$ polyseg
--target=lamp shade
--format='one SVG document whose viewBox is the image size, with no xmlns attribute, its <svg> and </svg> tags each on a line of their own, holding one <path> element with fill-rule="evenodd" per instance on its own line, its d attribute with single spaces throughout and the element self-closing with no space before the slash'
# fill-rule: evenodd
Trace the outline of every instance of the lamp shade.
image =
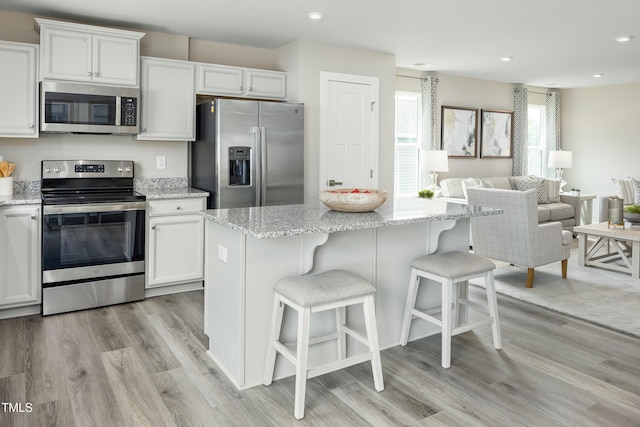
<svg viewBox="0 0 640 427">
<path fill-rule="evenodd" d="M 550 151 L 549 154 L 548 167 L 553 168 L 562 169 L 569 168 L 573 167 L 572 151 Z"/>
<path fill-rule="evenodd" d="M 448 172 L 448 154 L 446 150 L 426 150 L 422 151 L 422 155 L 423 169 L 427 171 L 436 172 Z"/>
</svg>

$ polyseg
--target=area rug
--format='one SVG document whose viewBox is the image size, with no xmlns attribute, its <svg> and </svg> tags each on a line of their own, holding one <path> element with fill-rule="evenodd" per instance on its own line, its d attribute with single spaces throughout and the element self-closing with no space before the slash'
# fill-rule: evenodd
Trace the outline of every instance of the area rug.
<svg viewBox="0 0 640 427">
<path fill-rule="evenodd" d="M 534 287 L 527 289 L 525 285 L 527 273 L 526 268 L 512 266 L 502 262 L 496 262 L 497 268 L 495 272 L 496 288 L 497 292 L 505 295 L 594 323 L 624 333 L 640 337 L 640 279 L 634 279 L 628 274 L 604 270 L 599 268 L 578 266 L 578 257 L 577 244 L 573 246 L 569 262 L 567 279 L 562 279 L 560 261 L 535 269 Z M 475 285 L 484 286 L 482 279 L 476 279 L 469 282 Z"/>
</svg>

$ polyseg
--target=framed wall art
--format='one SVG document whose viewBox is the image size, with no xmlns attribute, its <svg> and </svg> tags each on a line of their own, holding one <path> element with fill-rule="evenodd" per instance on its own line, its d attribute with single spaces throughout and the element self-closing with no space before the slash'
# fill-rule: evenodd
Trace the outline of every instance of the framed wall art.
<svg viewBox="0 0 640 427">
<path fill-rule="evenodd" d="M 475 158 L 477 155 L 477 109 L 460 107 L 442 106 L 441 117 L 441 139 L 442 149 L 447 151 L 449 157 L 458 158 Z"/>
<path fill-rule="evenodd" d="M 487 110 L 482 109 L 481 112 L 481 143 L 480 158 L 513 158 L 513 143 L 512 132 L 513 112 L 509 111 Z"/>
</svg>

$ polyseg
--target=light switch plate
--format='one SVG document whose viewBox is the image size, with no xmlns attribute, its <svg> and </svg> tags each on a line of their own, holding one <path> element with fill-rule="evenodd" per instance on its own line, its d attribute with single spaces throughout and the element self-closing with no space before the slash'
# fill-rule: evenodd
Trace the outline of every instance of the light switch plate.
<svg viewBox="0 0 640 427">
<path fill-rule="evenodd" d="M 223 246 L 219 245 L 218 246 L 218 259 L 225 263 L 227 262 L 227 248 Z"/>
<path fill-rule="evenodd" d="M 157 169 L 165 169 L 166 167 L 166 157 L 164 156 L 157 156 Z"/>
</svg>

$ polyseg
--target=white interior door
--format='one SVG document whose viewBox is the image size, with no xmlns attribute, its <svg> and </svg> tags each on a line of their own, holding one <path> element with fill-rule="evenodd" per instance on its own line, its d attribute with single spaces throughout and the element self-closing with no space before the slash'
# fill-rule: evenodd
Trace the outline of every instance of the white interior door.
<svg viewBox="0 0 640 427">
<path fill-rule="evenodd" d="M 320 172 L 320 189 L 332 187 L 341 188 L 377 188 L 378 178 L 377 174 L 378 132 L 378 78 L 329 73 L 321 73 L 321 89 Z"/>
</svg>

